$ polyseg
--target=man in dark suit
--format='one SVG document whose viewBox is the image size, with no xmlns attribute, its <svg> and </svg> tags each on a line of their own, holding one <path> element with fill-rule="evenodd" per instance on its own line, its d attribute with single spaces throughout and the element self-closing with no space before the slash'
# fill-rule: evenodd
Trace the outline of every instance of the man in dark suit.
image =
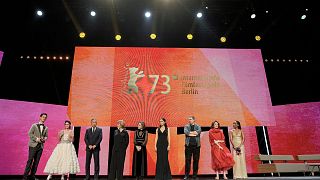
<svg viewBox="0 0 320 180">
<path fill-rule="evenodd" d="M 27 180 L 30 172 L 31 170 L 31 179 L 36 180 L 35 176 L 37 169 L 43 150 L 44 144 L 48 137 L 48 129 L 44 124 L 47 118 L 47 114 L 46 113 L 42 113 L 39 118 L 39 122 L 32 125 L 28 133 L 29 137 L 29 144 L 28 142 L 29 147 L 29 151 L 28 160 L 25 169 L 23 180 Z"/>
<path fill-rule="evenodd" d="M 91 119 L 91 127 L 86 130 L 85 137 L 84 139 L 86 144 L 86 180 L 89 180 L 90 178 L 90 164 L 92 156 L 93 154 L 94 160 L 94 179 L 96 180 L 98 179 L 100 167 L 99 160 L 100 144 L 102 140 L 102 129 L 97 127 L 97 120 L 95 119 Z"/>
</svg>

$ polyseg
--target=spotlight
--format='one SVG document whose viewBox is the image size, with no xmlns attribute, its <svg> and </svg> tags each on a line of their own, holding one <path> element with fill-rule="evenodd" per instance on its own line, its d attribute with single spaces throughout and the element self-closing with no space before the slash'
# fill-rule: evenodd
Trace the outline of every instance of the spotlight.
<svg viewBox="0 0 320 180">
<path fill-rule="evenodd" d="M 68 60 L 69 60 L 69 56 L 64 57 Z"/>
<path fill-rule="evenodd" d="M 197 13 L 197 18 L 201 18 L 202 17 L 202 13 L 200 12 Z"/>
<path fill-rule="evenodd" d="M 20 56 L 20 59 L 23 59 L 23 56 Z"/>
<path fill-rule="evenodd" d="M 40 56 L 40 59 L 43 59 L 43 56 Z"/>
<path fill-rule="evenodd" d="M 55 61 L 56 57 L 56 56 L 54 56 L 53 58 Z"/>
<path fill-rule="evenodd" d="M 151 35 L 150 33 L 150 38 L 154 40 L 154 38 L 155 40 L 157 36 L 155 35 L 157 34 L 152 33 Z"/>
<path fill-rule="evenodd" d="M 27 56 L 27 59 L 31 58 L 29 57 L 31 56 Z"/>
<path fill-rule="evenodd" d="M 188 34 L 187 37 L 188 40 L 192 40 L 193 39 L 193 35 L 192 34 Z"/>
<path fill-rule="evenodd" d="M 204 7 L 207 9 L 208 9 L 208 6 Z"/>
<path fill-rule="evenodd" d="M 59 59 L 62 60 L 63 58 L 64 57 L 60 56 Z"/>
<path fill-rule="evenodd" d="M 226 36 L 225 38 L 224 36 L 220 38 L 220 41 L 223 43 L 227 42 L 226 41 Z"/>
<path fill-rule="evenodd" d="M 32 58 L 37 59 L 37 57 L 35 56 Z"/>
<path fill-rule="evenodd" d="M 268 9 L 267 11 L 266 9 L 265 13 L 269 13 Z"/>
<path fill-rule="evenodd" d="M 257 35 L 256 34 L 255 39 L 256 41 L 260 41 L 261 40 L 261 36 Z"/>
<path fill-rule="evenodd" d="M 49 58 L 51 57 L 47 56 L 47 60 L 51 59 Z"/>
<path fill-rule="evenodd" d="M 302 20 L 306 19 L 306 15 L 302 15 L 301 18 Z"/>
<path fill-rule="evenodd" d="M 96 12 L 95 11 L 91 11 L 90 14 L 92 16 L 96 16 Z"/>
<path fill-rule="evenodd" d="M 305 11 L 308 11 L 308 9 L 305 9 Z"/>
<path fill-rule="evenodd" d="M 251 19 L 254 19 L 256 16 L 257 15 L 253 13 L 252 15 L 251 13 Z"/>
<path fill-rule="evenodd" d="M 87 35 L 83 32 L 80 32 L 79 37 L 81 38 L 83 38 Z"/>
<path fill-rule="evenodd" d="M 119 34 L 115 36 L 115 39 L 118 41 L 120 41 L 122 37 L 121 38 L 121 34 L 120 36 Z"/>
<path fill-rule="evenodd" d="M 38 16 L 42 16 L 43 14 L 44 13 L 40 10 L 38 10 L 37 13 Z"/>
<path fill-rule="evenodd" d="M 147 18 L 151 17 L 151 13 L 148 11 L 146 12 L 145 13 L 145 17 Z"/>
</svg>

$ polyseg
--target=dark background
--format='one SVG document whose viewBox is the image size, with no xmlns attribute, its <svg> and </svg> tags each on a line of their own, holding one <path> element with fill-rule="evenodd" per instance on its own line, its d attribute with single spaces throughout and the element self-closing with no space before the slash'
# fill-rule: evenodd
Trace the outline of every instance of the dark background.
<svg viewBox="0 0 320 180">
<path fill-rule="evenodd" d="M 264 62 L 269 87 L 273 105 L 278 105 L 295 103 L 314 102 L 320 100 L 318 84 L 319 84 L 318 58 L 314 44 L 319 37 L 319 16 L 315 13 L 318 9 L 307 0 L 302 1 L 250 0 L 106 0 L 70 0 L 66 1 L 56 0 L 30 0 L 26 1 L 5 1 L 0 4 L 0 50 L 4 51 L 4 57 L 0 70 L 0 98 L 64 105 L 68 104 L 69 87 L 71 78 L 73 55 L 75 46 L 144 47 L 187 47 L 198 48 L 202 47 L 217 48 L 248 48 L 261 49 L 263 58 L 269 60 Z M 70 56 L 70 60 L 53 60 L 51 56 Z M 144 14 L 145 10 L 150 10 L 152 14 L 150 19 L 145 19 Z M 119 33 L 123 36 L 121 41 L 114 41 L 114 35 Z M 152 41 L 149 37 L 149 33 L 157 33 L 157 39 Z M 193 33 L 194 39 L 190 41 L 185 38 L 187 33 Z M 259 33 L 263 39 L 258 43 L 253 37 Z M 227 42 L 222 44 L 219 40 L 221 36 L 227 36 Z M 203 17 L 198 20 L 195 16 L 198 11 L 203 12 Z M 42 10 L 44 14 L 41 18 L 35 14 L 38 9 Z M 78 36 L 81 31 L 86 32 L 86 38 L 82 39 Z M 90 10 L 94 10 L 98 14 L 94 17 L 90 16 Z M 39 56 L 50 56 L 50 60 L 43 59 L 39 60 Z M 253 11 L 258 16 L 254 19 L 249 18 Z M 302 14 L 308 15 L 304 21 L 300 19 Z M 25 58 L 30 55 L 30 59 Z M 37 59 L 32 58 L 37 55 Z"/>
</svg>

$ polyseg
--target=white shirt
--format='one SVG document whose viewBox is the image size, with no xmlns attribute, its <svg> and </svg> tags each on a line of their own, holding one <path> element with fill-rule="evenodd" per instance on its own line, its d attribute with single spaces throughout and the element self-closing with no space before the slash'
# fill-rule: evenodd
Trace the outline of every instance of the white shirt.
<svg viewBox="0 0 320 180">
<path fill-rule="evenodd" d="M 39 123 L 40 125 L 40 130 L 41 134 L 42 134 L 44 126 L 44 123 L 42 127 L 41 124 L 43 123 Z"/>
</svg>

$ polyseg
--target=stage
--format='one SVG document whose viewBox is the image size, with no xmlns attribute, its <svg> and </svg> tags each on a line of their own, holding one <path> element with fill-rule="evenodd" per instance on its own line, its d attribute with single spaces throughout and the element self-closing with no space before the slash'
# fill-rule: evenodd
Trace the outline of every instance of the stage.
<svg viewBox="0 0 320 180">
<path fill-rule="evenodd" d="M 279 179 L 301 179 L 305 180 L 316 179 L 320 179 L 320 176 L 287 176 L 279 177 L 273 176 L 275 177 L 248 177 L 248 179 L 257 179 L 255 180 L 268 179 L 272 180 Z M 10 180 L 20 180 L 22 179 L 22 175 L 21 177 L 13 176 L 0 176 L 2 180 L 2 178 L 4 178 Z M 200 176 L 196 179 L 199 180 L 210 180 L 214 179 L 215 176 Z M 83 180 L 84 178 L 84 176 L 80 176 L 82 177 L 78 177 L 70 178 L 70 180 Z M 179 177 L 174 177 L 173 180 L 182 180 L 183 178 L 183 176 L 177 176 Z M 125 180 L 134 180 L 137 178 L 129 177 L 124 177 Z M 39 180 L 45 180 L 46 178 L 46 176 L 38 176 Z M 55 176 L 51 179 L 54 180 L 60 180 L 60 176 Z M 154 180 L 154 178 L 152 177 L 147 177 L 149 178 L 144 178 L 144 180 Z M 98 179 L 101 180 L 106 180 L 109 178 L 105 177 L 102 177 Z M 192 180 L 192 178 L 189 179 Z M 93 179 L 92 177 L 91 179 Z"/>
</svg>

